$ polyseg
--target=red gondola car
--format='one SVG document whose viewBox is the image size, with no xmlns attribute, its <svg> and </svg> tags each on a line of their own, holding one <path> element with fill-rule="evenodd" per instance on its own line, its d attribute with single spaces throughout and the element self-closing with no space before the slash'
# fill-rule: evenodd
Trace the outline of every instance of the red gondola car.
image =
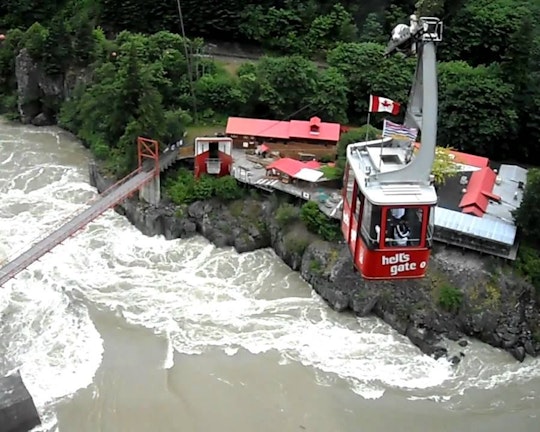
<svg viewBox="0 0 540 432">
<path fill-rule="evenodd" d="M 388 52 L 398 49 L 404 43 L 409 43 L 418 57 L 417 69 L 406 117 L 406 125 L 422 131 L 421 145 L 415 155 L 412 141 L 388 138 L 349 145 L 347 149 L 347 163 L 344 177 L 342 231 L 351 252 L 355 267 L 365 279 L 395 279 L 420 278 L 425 275 L 430 255 L 434 225 L 434 214 L 437 198 L 432 179 L 431 171 L 435 155 L 437 128 L 437 82 L 435 44 L 442 38 L 442 24 L 437 18 L 422 18 L 415 32 L 390 48 Z"/>
</svg>

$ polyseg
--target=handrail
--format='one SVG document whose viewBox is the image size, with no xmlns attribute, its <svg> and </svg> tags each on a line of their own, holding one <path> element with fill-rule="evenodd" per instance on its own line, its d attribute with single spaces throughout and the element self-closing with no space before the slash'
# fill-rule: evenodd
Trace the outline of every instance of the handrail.
<svg viewBox="0 0 540 432">
<path fill-rule="evenodd" d="M 56 222 L 47 232 L 31 240 L 29 244 L 35 245 L 49 236 L 62 226 L 86 210 L 87 206 L 91 205 L 99 199 L 104 197 L 110 193 L 112 189 L 117 188 L 129 180 L 141 171 L 141 167 L 136 169 L 100 193 L 94 196 L 82 205 L 86 207 L 86 208 L 79 208 L 65 217 L 60 221 Z M 28 250 L 28 246 L 23 246 L 12 252 L 7 257 L 0 261 L 0 267 L 9 262 L 14 258 L 20 256 L 24 251 Z"/>
<path fill-rule="evenodd" d="M 0 269 L 5 271 L 0 276 L 0 285 L 11 279 L 34 262 L 70 237 L 74 235 L 92 221 L 109 209 L 116 205 L 153 178 L 151 175 L 147 175 L 133 187 L 129 188 L 116 197 L 107 199 L 107 196 L 102 196 L 100 201 L 96 202 L 93 207 L 87 208 L 53 231 L 49 232 L 47 236 L 36 242 Z M 62 230 L 63 227 L 74 221 L 77 217 L 82 218 L 68 229 Z M 7 271 L 3 270 L 12 263 L 12 268 Z M 16 263 L 17 259 L 21 262 Z M 44 242 L 49 239 L 48 243 Z"/>
</svg>

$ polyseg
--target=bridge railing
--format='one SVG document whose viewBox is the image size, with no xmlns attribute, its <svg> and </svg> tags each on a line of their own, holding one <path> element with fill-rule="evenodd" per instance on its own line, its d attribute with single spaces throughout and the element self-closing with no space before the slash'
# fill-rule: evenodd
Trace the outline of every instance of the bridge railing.
<svg viewBox="0 0 540 432">
<path fill-rule="evenodd" d="M 10 254 L 0 261 L 0 267 L 6 264 L 26 251 L 33 245 L 35 245 L 51 235 L 69 221 L 73 219 L 84 211 L 100 199 L 106 196 L 111 192 L 141 172 L 141 168 L 140 167 L 135 170 L 116 182 L 100 193 L 97 194 L 87 201 L 79 208 L 58 221 L 50 227 L 42 234 Z M 131 192 L 126 196 L 129 196 L 132 192 Z"/>
<path fill-rule="evenodd" d="M 2 275 L 2 271 L 4 267 L 0 267 L 0 286 L 7 281 L 15 276 L 50 251 L 55 247 L 74 235 L 99 216 L 125 199 L 130 196 L 133 192 L 152 179 L 150 175 L 131 189 L 125 191 L 109 202 L 98 201 L 92 206 L 75 215 L 71 220 L 77 217 L 85 216 L 81 220 L 70 229 L 61 230 L 69 221 L 64 223 L 54 230 L 48 231 L 48 234 L 39 240 L 33 242 L 31 246 L 21 251 L 14 259 L 21 259 L 18 264 Z M 41 244 L 42 247 L 37 247 Z"/>
<path fill-rule="evenodd" d="M 107 196 L 109 192 L 117 188 L 129 180 L 133 177 L 141 172 L 142 169 L 143 168 L 139 167 L 124 177 L 108 187 L 103 191 L 91 199 L 88 203 L 91 203 L 101 197 Z"/>
</svg>

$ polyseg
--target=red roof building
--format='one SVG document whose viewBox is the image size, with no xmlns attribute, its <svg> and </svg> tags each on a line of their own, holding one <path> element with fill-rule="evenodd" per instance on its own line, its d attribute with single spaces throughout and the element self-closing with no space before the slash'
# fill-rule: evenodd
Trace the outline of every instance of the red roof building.
<svg viewBox="0 0 540 432">
<path fill-rule="evenodd" d="M 485 157 L 474 155 L 453 150 L 448 151 L 453 157 L 453 162 L 478 168 L 483 168 L 489 166 L 489 159 Z"/>
<path fill-rule="evenodd" d="M 290 158 L 280 158 L 267 166 L 266 169 L 270 170 L 274 169 L 290 176 L 293 177 L 301 170 L 305 168 L 314 169 L 320 168 L 321 164 L 316 161 L 312 161 L 304 162 Z"/>
<path fill-rule="evenodd" d="M 310 182 L 315 182 L 321 179 L 325 175 L 320 171 L 317 170 L 322 166 L 318 161 L 312 161 L 304 162 L 290 158 L 281 158 L 269 164 L 266 168 L 267 171 L 277 171 L 290 177 L 293 178 Z"/>
<path fill-rule="evenodd" d="M 226 134 L 230 136 L 240 136 L 273 139 L 288 140 L 303 140 L 338 143 L 341 131 L 341 124 L 323 122 L 317 117 L 313 117 L 308 121 L 295 120 L 287 121 L 268 120 L 237 117 L 229 117 L 226 128 Z"/>
<path fill-rule="evenodd" d="M 473 172 L 468 183 L 466 191 L 461 200 L 459 206 L 463 213 L 471 214 L 480 217 L 484 216 L 490 200 L 496 201 L 500 201 L 501 197 L 493 193 L 493 188 L 496 181 L 497 175 L 491 168 L 486 166 L 477 171 Z"/>
</svg>

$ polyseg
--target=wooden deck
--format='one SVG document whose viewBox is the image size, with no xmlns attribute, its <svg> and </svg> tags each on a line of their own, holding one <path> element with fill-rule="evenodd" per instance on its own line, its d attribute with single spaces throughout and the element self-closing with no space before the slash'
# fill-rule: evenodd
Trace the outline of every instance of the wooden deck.
<svg viewBox="0 0 540 432">
<path fill-rule="evenodd" d="M 232 175 L 239 181 L 267 192 L 271 193 L 275 191 L 280 191 L 307 201 L 314 201 L 318 203 L 320 209 L 328 216 L 335 219 L 341 219 L 342 203 L 341 195 L 339 190 L 325 187 L 320 183 L 300 185 L 288 183 L 284 183 L 278 179 L 270 177 L 266 175 L 266 170 L 262 163 L 263 158 L 248 157 L 243 150 L 233 149 L 233 161 Z"/>
</svg>

